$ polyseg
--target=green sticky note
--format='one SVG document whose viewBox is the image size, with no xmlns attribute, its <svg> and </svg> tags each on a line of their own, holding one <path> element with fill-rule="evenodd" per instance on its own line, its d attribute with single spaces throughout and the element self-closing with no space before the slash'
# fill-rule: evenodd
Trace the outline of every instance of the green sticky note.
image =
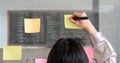
<svg viewBox="0 0 120 63">
<path fill-rule="evenodd" d="M 3 49 L 3 60 L 21 60 L 22 58 L 22 46 L 4 46 Z"/>
<path fill-rule="evenodd" d="M 83 29 L 83 28 L 75 24 L 70 22 L 70 17 L 73 15 L 64 15 L 64 22 L 65 28 L 72 29 Z"/>
</svg>

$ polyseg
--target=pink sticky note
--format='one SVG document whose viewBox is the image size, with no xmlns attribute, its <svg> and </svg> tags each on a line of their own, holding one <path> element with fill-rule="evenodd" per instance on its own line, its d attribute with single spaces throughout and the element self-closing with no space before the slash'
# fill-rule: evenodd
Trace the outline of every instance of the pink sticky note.
<svg viewBox="0 0 120 63">
<path fill-rule="evenodd" d="M 94 55 L 94 48 L 84 48 L 85 51 L 88 57 L 89 61 L 89 63 L 92 63 Z"/>
<path fill-rule="evenodd" d="M 47 63 L 47 59 L 35 59 L 35 63 Z"/>
</svg>

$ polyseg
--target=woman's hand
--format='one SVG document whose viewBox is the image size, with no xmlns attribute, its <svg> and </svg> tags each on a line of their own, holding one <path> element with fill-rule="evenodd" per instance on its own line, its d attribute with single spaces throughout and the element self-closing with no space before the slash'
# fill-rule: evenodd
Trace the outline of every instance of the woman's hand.
<svg viewBox="0 0 120 63">
<path fill-rule="evenodd" d="M 97 33 L 97 31 L 93 25 L 90 21 L 89 19 L 79 20 L 81 21 L 76 21 L 72 18 L 76 16 L 77 17 L 87 17 L 87 16 L 86 12 L 80 12 L 82 13 L 74 12 L 70 19 L 71 22 L 83 28 L 90 34 L 94 34 L 96 31 Z"/>
</svg>

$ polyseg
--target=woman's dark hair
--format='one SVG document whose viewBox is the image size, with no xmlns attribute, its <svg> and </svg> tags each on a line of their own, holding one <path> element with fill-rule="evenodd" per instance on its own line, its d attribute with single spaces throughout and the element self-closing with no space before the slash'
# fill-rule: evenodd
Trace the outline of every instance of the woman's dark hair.
<svg viewBox="0 0 120 63">
<path fill-rule="evenodd" d="M 47 63 L 89 63 L 88 57 L 87 56 L 83 48 L 80 44 L 79 41 L 82 41 L 75 38 L 62 38 L 60 39 L 55 43 L 50 51 L 50 54 L 49 52 Z"/>
</svg>

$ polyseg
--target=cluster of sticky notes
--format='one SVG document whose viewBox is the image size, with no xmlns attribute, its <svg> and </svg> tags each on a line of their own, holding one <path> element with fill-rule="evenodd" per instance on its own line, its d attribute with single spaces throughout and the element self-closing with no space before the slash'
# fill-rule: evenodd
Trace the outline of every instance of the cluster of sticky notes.
<svg viewBox="0 0 120 63">
<path fill-rule="evenodd" d="M 35 59 L 35 63 L 47 63 L 47 59 Z"/>
<path fill-rule="evenodd" d="M 72 29 L 83 29 L 81 27 L 75 24 L 70 22 L 70 17 L 73 15 L 64 15 L 64 22 L 65 28 Z"/>
<path fill-rule="evenodd" d="M 3 49 L 3 60 L 21 60 L 22 58 L 22 46 L 4 46 Z"/>
<path fill-rule="evenodd" d="M 92 63 L 94 56 L 94 48 L 84 48 L 85 51 L 88 57 L 89 61 L 89 63 Z"/>
<path fill-rule="evenodd" d="M 39 33 L 40 31 L 40 27 L 41 21 L 40 23 L 40 18 L 25 18 L 24 21 L 24 29 L 25 33 Z"/>
<path fill-rule="evenodd" d="M 24 18 L 24 29 L 25 33 L 39 33 L 40 31 L 40 25 L 41 23 L 40 18 Z M 65 28 L 70 29 L 81 29 L 83 28 L 79 26 L 70 22 L 70 17 L 73 15 L 64 15 L 64 22 Z"/>
</svg>

